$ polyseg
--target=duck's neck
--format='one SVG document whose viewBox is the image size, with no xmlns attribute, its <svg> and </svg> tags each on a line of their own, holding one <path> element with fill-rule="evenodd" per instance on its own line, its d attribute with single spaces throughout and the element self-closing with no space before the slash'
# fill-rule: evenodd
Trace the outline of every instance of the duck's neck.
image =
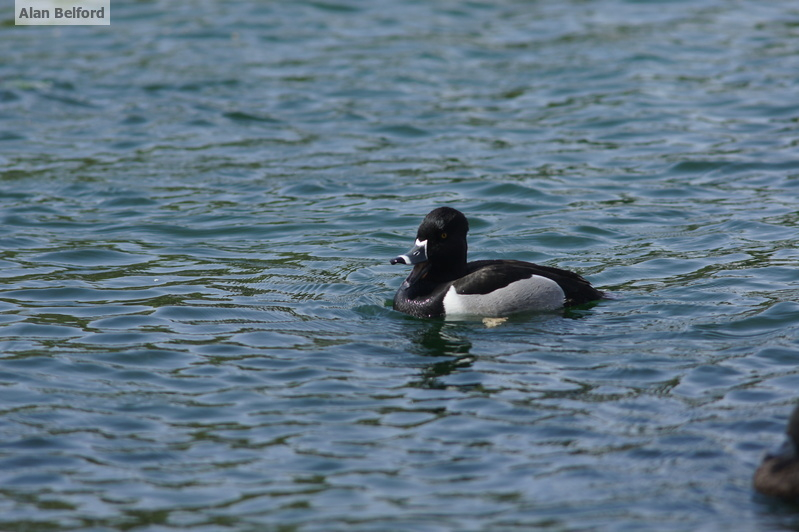
<svg viewBox="0 0 799 532">
<path fill-rule="evenodd" d="M 467 271 L 467 249 L 464 242 L 463 250 L 447 256 L 437 258 L 435 263 L 426 277 L 432 282 L 439 283 L 452 281 L 460 278 L 466 275 Z"/>
</svg>

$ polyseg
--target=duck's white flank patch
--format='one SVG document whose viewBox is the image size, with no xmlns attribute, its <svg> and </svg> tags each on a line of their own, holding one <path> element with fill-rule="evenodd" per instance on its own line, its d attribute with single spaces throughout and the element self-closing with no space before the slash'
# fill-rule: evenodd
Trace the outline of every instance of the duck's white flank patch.
<svg viewBox="0 0 799 532">
<path fill-rule="evenodd" d="M 443 300 L 445 315 L 471 315 L 495 317 L 504 316 L 517 312 L 528 310 L 553 310 L 563 307 L 565 294 L 555 281 L 541 276 L 534 275 L 530 278 L 520 280 L 487 294 L 478 294 L 468 295 L 458 294 L 453 285 L 447 292 Z"/>
</svg>

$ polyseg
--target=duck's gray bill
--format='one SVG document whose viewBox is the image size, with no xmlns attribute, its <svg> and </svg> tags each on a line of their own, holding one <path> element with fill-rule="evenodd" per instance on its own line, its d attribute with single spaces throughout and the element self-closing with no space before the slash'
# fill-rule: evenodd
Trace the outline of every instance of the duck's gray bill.
<svg viewBox="0 0 799 532">
<path fill-rule="evenodd" d="M 416 264 L 428 260 L 426 251 L 427 241 L 428 240 L 422 241 L 417 240 L 413 248 L 410 249 L 406 254 L 400 255 L 390 261 L 390 264 L 405 264 L 409 265 Z"/>
</svg>

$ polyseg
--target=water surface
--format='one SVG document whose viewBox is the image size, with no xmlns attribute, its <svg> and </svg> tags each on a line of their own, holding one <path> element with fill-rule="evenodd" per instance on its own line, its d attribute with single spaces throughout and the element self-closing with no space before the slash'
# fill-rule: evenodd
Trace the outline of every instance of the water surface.
<svg viewBox="0 0 799 532">
<path fill-rule="evenodd" d="M 497 2 L 114 2 L 111 27 L 14 27 L 10 9 L 4 19 L 5 60 L 0 65 L 0 339 L 0 521 L 4 530 L 359 530 L 468 531 L 557 530 L 776 530 L 799 526 L 796 509 L 753 494 L 750 476 L 765 451 L 779 443 L 799 386 L 797 242 L 799 10 L 794 2 L 578 1 L 543 3 L 505 0 Z M 387 261 L 410 246 L 422 216 L 439 204 L 458 207 L 471 218 L 470 258 L 514 258 L 573 269 L 613 296 L 595 305 L 563 312 L 517 316 L 495 328 L 478 321 L 419 320 L 391 311 L 390 300 L 408 270 Z"/>
</svg>

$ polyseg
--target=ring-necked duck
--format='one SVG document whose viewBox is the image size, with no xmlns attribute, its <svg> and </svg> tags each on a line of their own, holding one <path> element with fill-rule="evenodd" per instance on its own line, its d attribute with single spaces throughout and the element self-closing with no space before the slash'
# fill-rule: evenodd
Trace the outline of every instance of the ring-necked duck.
<svg viewBox="0 0 799 532">
<path fill-rule="evenodd" d="M 415 266 L 394 297 L 394 309 L 418 317 L 430 317 L 464 315 L 503 317 L 515 312 L 530 310 L 553 310 L 569 305 L 581 304 L 602 298 L 603 293 L 592 287 L 590 283 L 577 274 L 566 270 L 515 260 L 482 260 L 467 262 L 467 242 L 468 222 L 463 213 L 451 207 L 441 207 L 429 212 L 420 225 L 414 247 L 406 253 L 391 260 L 391 264 L 406 264 Z"/>
<path fill-rule="evenodd" d="M 799 500 L 799 405 L 794 410 L 789 420 L 786 431 L 787 436 L 786 440 L 780 448 L 774 452 L 766 454 L 761 464 L 756 471 L 753 479 L 754 489 L 766 495 L 787 499 Z"/>
</svg>

